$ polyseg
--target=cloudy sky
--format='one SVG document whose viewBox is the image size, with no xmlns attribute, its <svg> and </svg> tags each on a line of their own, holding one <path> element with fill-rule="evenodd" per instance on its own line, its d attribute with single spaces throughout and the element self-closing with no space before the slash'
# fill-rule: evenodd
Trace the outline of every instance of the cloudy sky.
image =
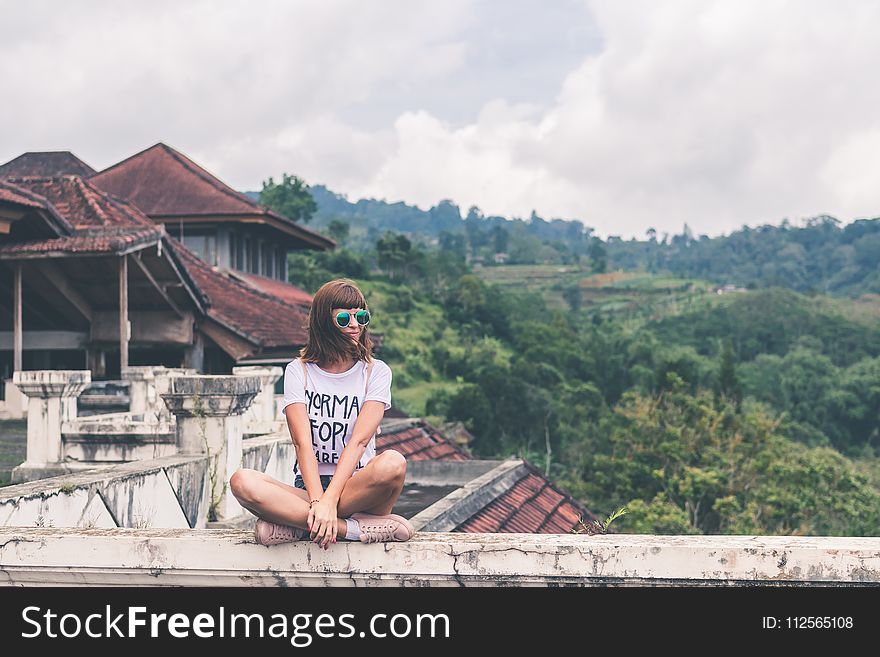
<svg viewBox="0 0 880 657">
<path fill-rule="evenodd" d="M 686 222 L 695 234 L 721 235 L 740 228 L 831 213 L 843 222 L 880 215 L 880 3 L 860 1 L 708 0 L 599 1 L 573 0 L 447 0 L 436 2 L 339 0 L 155 1 L 148 2 L 0 0 L 0 163 L 28 150 L 71 150 L 98 170 L 161 140 L 177 148 L 239 190 L 259 190 L 261 181 L 286 171 L 355 199 L 372 197 L 429 207 L 448 197 L 465 209 L 477 204 L 485 214 L 578 218 L 601 234 L 643 238 L 647 228 L 678 234 Z"/>
</svg>

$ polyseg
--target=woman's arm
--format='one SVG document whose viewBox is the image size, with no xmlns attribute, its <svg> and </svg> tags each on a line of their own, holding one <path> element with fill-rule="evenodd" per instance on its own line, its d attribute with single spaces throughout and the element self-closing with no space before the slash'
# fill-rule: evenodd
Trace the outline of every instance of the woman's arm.
<svg viewBox="0 0 880 657">
<path fill-rule="evenodd" d="M 370 400 L 365 402 L 357 417 L 351 438 L 342 451 L 331 482 L 318 503 L 313 508 L 315 515 L 314 540 L 326 546 L 337 539 L 337 526 L 336 522 L 338 501 L 344 486 L 351 477 L 364 453 L 369 442 L 375 433 L 384 415 L 385 410 L 384 403 L 376 400 Z"/>
<path fill-rule="evenodd" d="M 365 402 L 357 418 L 351 438 L 342 450 L 333 478 L 324 494 L 329 496 L 337 503 L 346 482 L 350 479 L 363 455 L 370 440 L 375 433 L 384 415 L 385 410 L 382 402 L 372 400 Z"/>
<path fill-rule="evenodd" d="M 314 453 L 314 449 L 312 444 L 311 427 L 305 403 L 292 403 L 285 407 L 284 411 L 289 431 L 296 450 L 296 457 L 301 475 L 310 500 L 321 499 L 324 492 L 320 480 L 317 460 Z"/>
</svg>

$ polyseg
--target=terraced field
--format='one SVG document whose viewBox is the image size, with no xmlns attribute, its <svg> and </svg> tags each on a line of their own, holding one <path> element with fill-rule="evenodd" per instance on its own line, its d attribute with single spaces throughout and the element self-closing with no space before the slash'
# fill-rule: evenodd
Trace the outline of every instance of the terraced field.
<svg viewBox="0 0 880 657">
<path fill-rule="evenodd" d="M 732 293 L 721 295 L 715 294 L 713 286 L 705 281 L 639 272 L 618 271 L 595 274 L 576 266 L 536 265 L 506 265 L 480 268 L 474 272 L 485 282 L 501 286 L 540 293 L 551 310 L 571 311 L 572 288 L 579 289 L 579 312 L 589 316 L 616 317 L 636 324 L 685 311 L 693 310 L 705 303 L 722 303 L 722 296 L 729 298 Z"/>
</svg>

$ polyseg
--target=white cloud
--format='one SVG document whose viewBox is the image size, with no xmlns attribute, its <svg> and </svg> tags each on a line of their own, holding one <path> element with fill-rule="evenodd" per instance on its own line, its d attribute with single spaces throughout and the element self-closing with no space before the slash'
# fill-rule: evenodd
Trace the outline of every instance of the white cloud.
<svg viewBox="0 0 880 657">
<path fill-rule="evenodd" d="M 355 198 L 366 195 L 430 206 L 445 198 L 495 214 L 577 217 L 604 235 L 642 236 L 648 227 L 676 233 L 686 221 L 695 233 L 721 234 L 742 226 L 829 213 L 843 220 L 880 214 L 880 119 L 875 119 L 880 93 L 874 73 L 880 60 L 880 4 L 860 2 L 691 0 L 657 2 L 557 2 L 551 11 L 527 2 L 366 3 L 353 0 L 326 2 L 156 2 L 141 6 L 95 0 L 81 3 L 33 2 L 8 4 L 0 30 L 0 70 L 6 99 L 0 105 L 0 162 L 27 150 L 70 149 L 99 169 L 160 140 L 179 148 L 238 189 L 258 189 L 261 179 L 287 171 Z"/>
<path fill-rule="evenodd" d="M 398 148 L 362 191 L 429 204 L 443 197 L 480 205 L 485 212 L 525 216 L 534 208 L 543 216 L 580 217 L 603 234 L 642 235 L 648 226 L 677 233 L 686 221 L 696 233 L 720 234 L 740 227 L 830 212 L 844 220 L 880 214 L 876 106 L 879 94 L 874 72 L 880 60 L 880 46 L 871 26 L 880 26 L 880 7 L 863 3 L 827 4 L 796 2 L 743 3 L 698 1 L 657 3 L 594 3 L 592 7 L 604 37 L 605 49 L 569 75 L 553 105 L 539 116 L 524 117 L 487 110 L 471 125 L 455 128 L 424 114 L 402 116 L 396 125 Z"/>
</svg>

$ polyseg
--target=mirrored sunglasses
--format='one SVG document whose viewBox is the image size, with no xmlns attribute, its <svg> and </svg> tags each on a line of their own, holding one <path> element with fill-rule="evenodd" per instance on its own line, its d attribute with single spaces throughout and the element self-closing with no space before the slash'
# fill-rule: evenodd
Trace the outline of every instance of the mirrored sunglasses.
<svg viewBox="0 0 880 657">
<path fill-rule="evenodd" d="M 345 311 L 337 313 L 334 318 L 337 325 L 341 328 L 348 327 L 351 322 L 353 316 L 358 325 L 365 326 L 369 324 L 371 316 L 368 310 L 360 310 L 353 314 Z"/>
</svg>

